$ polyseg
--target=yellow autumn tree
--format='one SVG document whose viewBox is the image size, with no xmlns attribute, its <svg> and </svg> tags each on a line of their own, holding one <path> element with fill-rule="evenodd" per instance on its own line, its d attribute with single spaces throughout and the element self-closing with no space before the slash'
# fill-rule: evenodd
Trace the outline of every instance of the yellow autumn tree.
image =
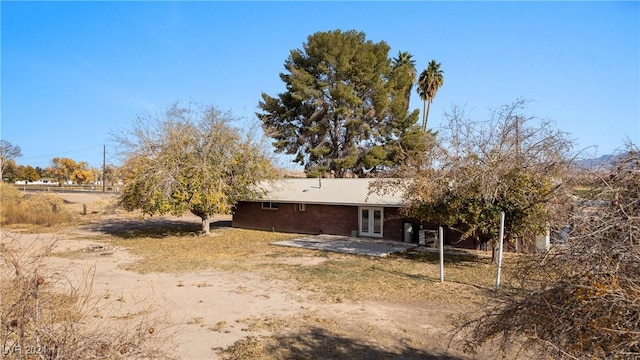
<svg viewBox="0 0 640 360">
<path fill-rule="evenodd" d="M 89 168 L 88 163 L 82 161 L 78 162 L 70 158 L 53 158 L 51 162 L 52 166 L 46 170 L 50 173 L 61 183 L 68 183 L 70 182 L 78 184 L 84 184 L 89 183 L 94 180 L 94 176 Z"/>
<path fill-rule="evenodd" d="M 126 156 L 122 171 L 126 183 L 119 202 L 120 206 L 129 211 L 139 209 L 146 215 L 165 214 L 181 215 L 188 211 L 202 218 L 202 232 L 209 232 L 210 218 L 215 214 L 229 214 L 238 200 L 257 197 L 259 190 L 257 186 L 261 181 L 274 177 L 276 172 L 264 147 L 249 134 L 243 134 L 232 126 L 233 118 L 231 114 L 220 112 L 216 107 L 181 107 L 175 104 L 162 115 L 148 115 L 139 117 L 131 130 L 116 137 Z"/>
<path fill-rule="evenodd" d="M 95 180 L 95 176 L 93 171 L 89 169 L 85 166 L 75 170 L 71 173 L 71 179 L 74 183 L 79 184 L 88 184 Z M 82 163 L 80 164 L 84 164 L 86 163 Z"/>
</svg>

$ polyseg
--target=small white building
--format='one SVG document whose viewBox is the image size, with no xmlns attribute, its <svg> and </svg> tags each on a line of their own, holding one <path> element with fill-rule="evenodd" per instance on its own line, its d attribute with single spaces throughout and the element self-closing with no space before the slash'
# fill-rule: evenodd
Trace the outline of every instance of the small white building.
<svg viewBox="0 0 640 360">
<path fill-rule="evenodd" d="M 22 180 L 15 181 L 15 184 L 20 185 L 52 185 L 56 186 L 60 184 L 54 179 L 50 178 L 42 178 L 42 179 L 34 181 L 30 181 Z"/>
</svg>

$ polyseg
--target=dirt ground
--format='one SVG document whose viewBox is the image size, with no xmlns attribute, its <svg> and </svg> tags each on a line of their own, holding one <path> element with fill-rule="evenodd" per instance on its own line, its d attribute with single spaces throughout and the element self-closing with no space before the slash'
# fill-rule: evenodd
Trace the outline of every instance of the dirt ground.
<svg viewBox="0 0 640 360">
<path fill-rule="evenodd" d="M 409 298 L 404 301 L 390 302 L 358 301 L 324 302 L 314 299 L 294 282 L 270 279 L 254 272 L 211 270 L 188 273 L 159 273 L 139 274 L 126 268 L 137 259 L 124 248 L 102 247 L 111 227 L 124 223 L 116 220 L 131 216 L 124 213 L 103 211 L 110 200 L 109 196 L 86 194 L 62 194 L 73 212 L 82 212 L 84 203 L 93 220 L 89 223 L 51 233 L 39 234 L 19 234 L 21 241 L 57 239 L 56 252 L 84 252 L 83 256 L 67 257 L 54 256 L 49 259 L 49 266 L 65 270 L 70 278 L 79 280 L 91 269 L 95 270 L 93 282 L 93 294 L 96 298 L 95 317 L 123 321 L 142 316 L 151 316 L 159 320 L 158 329 L 171 334 L 170 348 L 177 357 L 183 359 L 212 359 L 223 358 L 219 350 L 227 348 L 226 357 L 245 358 L 250 356 L 240 348 L 261 339 L 263 347 L 270 347 L 269 353 L 290 358 L 430 359 L 468 359 L 455 346 L 449 349 L 451 318 L 465 309 L 460 306 L 443 303 L 421 303 Z M 302 256 L 286 258 L 287 262 L 298 265 L 312 267 L 323 261 L 320 256 Z M 171 217 L 159 217 L 153 221 L 170 223 L 179 219 Z M 178 220 L 200 223 L 197 217 L 186 215 Z"/>
</svg>

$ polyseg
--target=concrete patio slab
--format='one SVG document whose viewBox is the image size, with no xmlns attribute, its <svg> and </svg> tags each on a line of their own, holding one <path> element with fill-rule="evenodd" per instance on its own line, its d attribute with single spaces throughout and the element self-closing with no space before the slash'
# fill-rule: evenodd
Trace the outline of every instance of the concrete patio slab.
<svg viewBox="0 0 640 360">
<path fill-rule="evenodd" d="M 358 238 L 345 236 L 327 235 L 312 235 L 297 239 L 275 242 L 271 244 L 275 245 L 336 252 L 377 257 L 385 257 L 392 253 L 405 251 L 418 245 L 389 240 L 365 238 Z"/>
</svg>

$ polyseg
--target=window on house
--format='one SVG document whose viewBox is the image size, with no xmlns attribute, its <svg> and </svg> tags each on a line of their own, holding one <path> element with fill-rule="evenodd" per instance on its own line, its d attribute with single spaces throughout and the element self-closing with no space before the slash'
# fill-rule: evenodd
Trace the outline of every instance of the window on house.
<svg viewBox="0 0 640 360">
<path fill-rule="evenodd" d="M 298 206 L 298 210 L 301 211 L 306 211 L 306 204 L 302 203 L 299 203 Z"/>
<path fill-rule="evenodd" d="M 279 209 L 279 203 L 269 202 L 262 202 L 262 209 L 272 209 L 276 210 Z"/>
</svg>

